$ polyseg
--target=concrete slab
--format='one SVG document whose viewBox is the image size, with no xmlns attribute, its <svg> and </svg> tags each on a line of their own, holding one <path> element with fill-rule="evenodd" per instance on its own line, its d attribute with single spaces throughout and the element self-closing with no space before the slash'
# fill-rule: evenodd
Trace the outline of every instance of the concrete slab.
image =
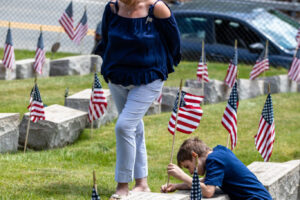
<svg viewBox="0 0 300 200">
<path fill-rule="evenodd" d="M 5 68 L 3 64 L 2 63 L 2 59 L 0 62 L 0 80 L 12 80 L 16 79 L 16 67 L 15 63 L 12 67 L 12 69 L 9 69 Z"/>
<path fill-rule="evenodd" d="M 31 122 L 28 140 L 28 147 L 38 150 L 55 148 L 62 147 L 75 142 L 86 125 L 87 117 L 87 112 L 85 112 L 67 107 L 59 105 L 52 105 L 45 108 L 45 112 L 46 120 L 41 120 L 36 123 Z M 19 129 L 20 134 L 19 139 L 19 144 L 24 145 L 29 114 L 30 113 L 26 113 L 23 117 Z"/>
<path fill-rule="evenodd" d="M 19 124 L 19 117 L 20 117 L 19 113 L 0 113 L 0 153 L 13 152 L 17 151 L 18 146 L 19 130 L 18 128 Z"/>
<path fill-rule="evenodd" d="M 299 200 L 300 196 L 299 192 L 300 174 L 300 160 L 294 160 L 296 161 L 291 161 L 283 163 L 263 162 L 255 162 L 251 163 L 248 167 L 257 177 L 262 183 L 270 193 L 273 199 L 276 200 L 288 199 L 289 200 Z"/>
<path fill-rule="evenodd" d="M 257 96 L 263 95 L 264 93 L 264 81 L 262 80 L 256 80 L 242 79 L 238 79 L 238 89 L 239 99 L 241 100 L 246 99 L 253 98 Z"/>
<path fill-rule="evenodd" d="M 54 76 L 75 75 L 83 75 L 88 74 L 92 72 L 94 72 L 94 66 L 96 63 L 96 68 L 97 72 L 100 72 L 101 68 L 102 60 L 100 56 L 94 55 L 83 55 L 79 56 L 74 56 L 53 60 L 50 63 L 50 76 Z"/>
<path fill-rule="evenodd" d="M 70 96 L 65 99 L 65 106 L 76 109 L 86 112 L 88 112 L 89 104 L 92 89 L 86 89 L 82 91 L 81 91 Z M 98 128 L 102 125 L 106 124 L 114 120 L 118 117 L 118 113 L 111 94 L 109 90 L 107 89 L 103 89 L 108 103 L 107 111 L 105 112 L 104 116 L 99 119 L 98 119 L 93 122 L 93 126 L 94 128 Z M 86 126 L 90 128 L 90 124 L 87 120 L 87 122 Z"/>
<path fill-rule="evenodd" d="M 33 66 L 35 59 L 23 59 L 25 60 L 20 60 L 16 61 L 16 78 L 19 79 L 25 79 L 34 77 L 35 72 L 33 68 Z M 42 69 L 42 75 L 38 74 L 39 77 L 47 77 L 49 76 L 49 72 L 50 66 L 49 68 L 50 59 L 46 59 Z"/>
</svg>

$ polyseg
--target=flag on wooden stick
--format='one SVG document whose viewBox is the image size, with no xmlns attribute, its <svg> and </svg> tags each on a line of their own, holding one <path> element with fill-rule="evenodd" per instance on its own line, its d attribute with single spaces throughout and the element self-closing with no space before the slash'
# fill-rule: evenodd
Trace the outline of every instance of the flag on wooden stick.
<svg viewBox="0 0 300 200">
<path fill-rule="evenodd" d="M 262 113 L 259 124 L 259 127 L 257 135 L 255 135 L 255 144 L 256 148 L 262 156 L 266 162 L 269 161 L 270 158 L 272 154 L 273 148 L 273 144 L 275 141 L 275 125 L 273 112 L 273 108 L 271 94 L 268 94 Z"/>
<path fill-rule="evenodd" d="M 225 79 L 225 83 L 230 87 L 232 88 L 234 85 L 236 80 L 237 72 L 238 56 L 238 52 L 237 48 L 235 48 L 234 53 L 233 59 L 231 61 L 229 65 Z"/>
<path fill-rule="evenodd" d="M 90 122 L 99 118 L 104 115 L 105 112 L 107 107 L 107 101 L 103 90 L 97 75 L 97 73 L 95 73 L 94 76 L 94 83 L 93 85 L 91 97 L 89 105 L 88 117 Z"/>
<path fill-rule="evenodd" d="M 202 196 L 202 192 L 200 184 L 200 182 L 198 174 L 198 156 L 194 151 L 193 153 L 193 157 L 194 157 L 196 162 L 195 163 L 195 169 L 193 174 L 192 185 L 191 191 L 190 200 L 201 200 Z"/>
<path fill-rule="evenodd" d="M 30 118 L 34 123 L 40 120 L 45 120 L 45 116 L 44 107 L 39 90 L 37 85 L 36 83 L 31 93 L 30 102 L 29 106 L 27 108 L 29 109 L 30 113 Z"/>
<path fill-rule="evenodd" d="M 235 81 L 234 87 L 233 87 L 229 98 L 228 103 L 225 109 L 222 120 L 221 122 L 227 131 L 229 132 L 231 141 L 231 149 L 233 150 L 235 147 L 237 143 L 237 111 L 239 103 L 239 101 L 237 89 L 237 84 Z"/>
<path fill-rule="evenodd" d="M 45 62 L 46 57 L 45 56 L 44 46 L 43 37 L 42 31 L 41 30 L 40 35 L 38 39 L 37 47 L 35 56 L 34 69 L 37 73 L 42 74 L 42 68 Z"/>
<path fill-rule="evenodd" d="M 296 55 L 293 60 L 292 64 L 289 70 L 288 75 L 290 79 L 298 83 L 300 83 L 300 52 L 298 48 L 297 51 Z"/>
<path fill-rule="evenodd" d="M 4 50 L 4 54 L 2 62 L 3 62 L 4 67 L 9 68 L 7 69 L 12 69 L 13 66 L 15 62 L 15 57 L 13 44 L 12 39 L 11 29 L 9 27 L 8 29 L 5 43 Z"/>
<path fill-rule="evenodd" d="M 250 80 L 253 80 L 259 76 L 260 74 L 269 69 L 269 65 L 268 52 L 268 47 L 267 44 L 264 50 L 259 57 L 250 74 Z"/>
<path fill-rule="evenodd" d="M 197 73 L 197 80 L 200 81 L 203 79 L 205 82 L 209 82 L 208 74 L 208 70 L 205 56 L 205 52 L 203 50 L 203 53 L 198 64 Z"/>
<path fill-rule="evenodd" d="M 168 129 L 171 134 L 174 134 L 175 131 L 176 115 L 178 111 L 177 125 L 176 130 L 181 132 L 184 133 L 189 134 L 193 132 L 198 126 L 202 117 L 203 112 L 201 107 L 200 106 L 201 102 L 202 102 L 204 97 L 202 96 L 198 96 L 187 93 L 183 91 L 182 90 L 179 106 L 179 110 L 177 110 L 177 107 L 179 99 L 179 93 L 178 91 L 177 96 L 174 105 L 171 117 L 169 122 Z"/>
<path fill-rule="evenodd" d="M 100 200 L 100 197 L 95 189 L 95 187 L 93 187 L 91 200 Z"/>
<path fill-rule="evenodd" d="M 76 27 L 73 40 L 75 43 L 79 45 L 81 41 L 86 35 L 88 31 L 87 14 L 86 10 L 85 10 L 83 15 L 80 21 Z"/>
<path fill-rule="evenodd" d="M 64 29 L 67 34 L 71 40 L 73 40 L 74 34 L 73 17 L 73 10 L 72 1 L 71 1 L 66 9 L 62 15 L 59 20 L 59 22 Z"/>
</svg>

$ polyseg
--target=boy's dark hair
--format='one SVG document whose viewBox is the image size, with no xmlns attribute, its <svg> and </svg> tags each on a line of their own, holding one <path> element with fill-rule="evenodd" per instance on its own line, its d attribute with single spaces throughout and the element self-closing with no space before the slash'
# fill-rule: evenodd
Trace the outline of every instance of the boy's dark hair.
<svg viewBox="0 0 300 200">
<path fill-rule="evenodd" d="M 191 138 L 184 141 L 179 150 L 177 154 L 177 162 L 179 167 L 183 167 L 181 165 L 181 163 L 187 160 L 192 161 L 192 153 L 193 151 L 198 154 L 199 158 L 200 157 L 204 155 L 211 150 L 204 142 L 197 137 L 193 137 L 195 138 Z"/>
</svg>

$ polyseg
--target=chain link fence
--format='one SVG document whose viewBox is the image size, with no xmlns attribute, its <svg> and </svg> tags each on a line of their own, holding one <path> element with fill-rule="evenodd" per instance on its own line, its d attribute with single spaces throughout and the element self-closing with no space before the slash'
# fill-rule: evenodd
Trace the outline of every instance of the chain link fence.
<svg viewBox="0 0 300 200">
<path fill-rule="evenodd" d="M 197 0 L 181 2 L 176 0 L 169 0 L 168 4 L 174 12 L 181 34 L 183 59 L 197 61 L 201 55 L 201 46 L 202 40 L 204 40 L 207 59 L 225 62 L 229 61 L 233 54 L 234 41 L 238 40 L 239 56 L 239 60 L 249 64 L 253 64 L 261 53 L 267 40 L 269 40 L 269 58 L 271 65 L 288 67 L 292 59 L 297 43 L 295 39 L 299 25 L 298 19 L 300 11 L 300 4 L 293 0 L 289 1 L 253 0 Z M 0 32 L 2 36 L 0 39 L 0 44 L 4 44 L 8 23 L 11 22 L 13 41 L 15 49 L 35 50 L 41 25 L 44 32 L 45 50 L 50 51 L 53 44 L 57 42 L 61 44 L 59 50 L 61 52 L 66 52 L 86 54 L 91 53 L 94 43 L 94 34 L 97 24 L 101 21 L 102 13 L 108 0 L 73 0 L 74 25 L 76 26 L 83 14 L 85 6 L 87 11 L 89 29 L 88 34 L 78 46 L 74 44 L 60 26 L 58 20 L 70 2 L 69 0 L 0 0 L 1 5 L 0 16 Z"/>
</svg>

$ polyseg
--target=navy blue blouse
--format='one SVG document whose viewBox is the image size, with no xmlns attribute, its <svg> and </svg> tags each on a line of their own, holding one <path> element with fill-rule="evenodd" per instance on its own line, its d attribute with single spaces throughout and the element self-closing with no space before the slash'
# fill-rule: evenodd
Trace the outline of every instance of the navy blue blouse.
<svg viewBox="0 0 300 200">
<path fill-rule="evenodd" d="M 110 81 L 116 84 L 120 84 L 124 86 L 146 84 L 158 79 L 165 80 L 167 79 L 169 73 L 174 71 L 173 65 L 177 66 L 181 59 L 180 48 L 180 34 L 173 14 L 168 18 L 157 18 L 153 15 L 153 11 L 155 4 L 150 6 L 148 16 L 140 18 L 128 18 L 118 15 L 118 3 L 109 2 L 105 8 L 102 20 L 102 41 L 96 46 L 95 53 L 103 58 L 101 73 L 103 75 L 106 82 Z M 110 4 L 115 3 L 116 13 L 112 12 Z"/>
</svg>

